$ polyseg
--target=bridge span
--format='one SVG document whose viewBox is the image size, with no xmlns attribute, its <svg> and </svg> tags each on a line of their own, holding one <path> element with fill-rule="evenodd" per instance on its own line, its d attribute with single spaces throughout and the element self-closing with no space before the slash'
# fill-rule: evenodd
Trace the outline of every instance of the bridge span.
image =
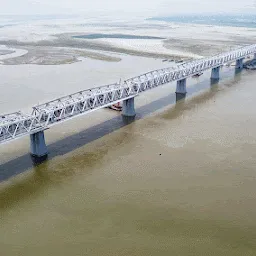
<svg viewBox="0 0 256 256">
<path fill-rule="evenodd" d="M 99 109 L 107 107 L 119 102 L 123 101 L 123 106 L 122 115 L 130 117 L 135 116 L 134 100 L 136 96 L 143 92 L 171 82 L 177 81 L 176 94 L 186 95 L 186 79 L 201 72 L 212 69 L 211 75 L 211 79 L 218 80 L 221 66 L 236 62 L 236 69 L 243 69 L 243 60 L 248 56 L 253 55 L 253 58 L 256 59 L 256 44 L 226 52 L 225 53 L 184 63 L 173 67 L 156 70 L 126 80 L 122 83 L 118 83 L 85 90 L 39 105 L 34 106 L 30 115 L 19 112 L 4 115 L 0 115 L 0 144 L 4 144 L 25 136 L 30 135 L 31 149 L 31 154 L 36 157 L 43 157 L 48 154 L 44 136 L 44 131 L 52 126 L 79 116 L 87 114 Z"/>
</svg>

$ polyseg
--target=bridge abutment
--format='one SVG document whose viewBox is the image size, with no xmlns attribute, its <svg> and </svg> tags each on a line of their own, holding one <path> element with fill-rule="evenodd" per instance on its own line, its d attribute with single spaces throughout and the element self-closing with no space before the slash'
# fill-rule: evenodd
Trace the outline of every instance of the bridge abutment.
<svg viewBox="0 0 256 256">
<path fill-rule="evenodd" d="M 37 157 L 43 157 L 47 155 L 48 153 L 45 141 L 44 132 L 45 131 L 41 131 L 30 135 L 30 145 L 31 155 Z"/>
<path fill-rule="evenodd" d="M 212 69 L 211 75 L 211 79 L 214 80 L 219 80 L 220 78 L 220 66 L 218 67 L 216 67 Z"/>
<path fill-rule="evenodd" d="M 187 91 L 186 90 L 186 79 L 182 79 L 182 80 L 177 81 L 176 94 L 186 95 Z"/>
<path fill-rule="evenodd" d="M 243 69 L 243 59 L 245 58 L 241 58 L 241 59 L 236 60 L 236 64 L 235 68 L 238 69 Z"/>
<path fill-rule="evenodd" d="M 122 110 L 122 115 L 128 117 L 132 117 L 136 115 L 134 104 L 134 97 L 123 101 Z"/>
</svg>

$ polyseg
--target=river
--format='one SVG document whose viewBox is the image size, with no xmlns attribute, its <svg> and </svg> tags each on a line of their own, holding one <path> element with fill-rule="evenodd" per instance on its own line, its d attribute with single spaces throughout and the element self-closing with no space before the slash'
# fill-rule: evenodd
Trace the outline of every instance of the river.
<svg viewBox="0 0 256 256">
<path fill-rule="evenodd" d="M 43 164 L 34 166 L 28 154 L 28 138 L 23 138 L 0 148 L 0 176 L 2 180 L 0 184 L 0 203 L 1 221 L 0 237 L 1 255 L 11 256 L 16 255 L 36 256 L 55 255 L 96 255 L 140 256 L 145 255 L 201 255 L 236 256 L 256 254 L 256 102 L 255 72 L 245 70 L 234 76 L 232 68 L 225 68 L 222 79 L 219 83 L 210 85 L 207 71 L 200 79 L 189 79 L 187 98 L 175 104 L 175 84 L 166 85 L 136 98 L 137 116 L 136 121 L 124 126 L 119 114 L 105 109 L 53 128 L 46 132 L 47 143 L 50 151 L 49 159 Z M 1 66 L 3 81 L 10 83 L 6 88 L 6 97 L 1 106 L 4 110 L 20 108 L 25 110 L 36 102 L 77 90 L 84 84 L 88 84 L 99 76 L 98 83 L 106 78 L 112 65 L 120 66 L 107 82 L 121 74 L 129 77 L 136 70 L 140 73 L 143 64 L 148 69 L 164 63 L 145 61 L 138 62 L 137 56 L 130 60 L 130 70 L 121 64 L 109 64 L 108 68 L 99 68 L 102 72 L 72 73 L 81 63 L 72 64 L 70 71 L 78 82 L 76 86 L 74 81 L 70 80 L 64 83 L 67 76 L 67 66 L 52 68 L 60 70 L 57 79 L 56 70 L 49 73 L 50 67 L 20 66 Z M 22 95 L 10 104 L 11 94 Z M 26 78 L 25 69 L 33 75 Z M 50 83 L 50 76 L 54 77 L 52 87 Z M 23 75 L 26 80 L 19 80 Z M 20 72 L 12 72 L 16 68 Z M 45 87 L 39 86 L 45 83 Z"/>
</svg>

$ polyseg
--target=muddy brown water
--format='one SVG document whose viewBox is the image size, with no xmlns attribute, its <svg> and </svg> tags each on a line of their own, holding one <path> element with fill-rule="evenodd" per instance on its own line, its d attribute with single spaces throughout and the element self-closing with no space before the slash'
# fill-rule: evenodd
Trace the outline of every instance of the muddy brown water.
<svg viewBox="0 0 256 256">
<path fill-rule="evenodd" d="M 167 96 L 158 89 L 141 97 L 137 120 L 128 125 L 117 125 L 121 120 L 119 114 L 104 110 L 97 115 L 76 120 L 64 126 L 47 131 L 49 147 L 56 153 L 50 153 L 49 160 L 38 166 L 33 166 L 27 157 L 28 149 L 28 139 L 22 139 L 1 150 L 1 162 L 0 169 L 1 173 L 14 172 L 20 174 L 4 180 L 0 183 L 0 241 L 1 255 L 39 255 L 123 255 L 127 256 L 150 255 L 256 255 L 256 101 L 255 72 L 244 71 L 234 76 L 227 72 L 226 78 L 209 87 L 204 77 L 200 78 L 197 88 L 195 80 L 189 84 L 188 97 L 174 104 L 173 88 L 163 86 L 162 92 L 169 90 L 171 95 Z M 116 129 L 105 131 L 107 125 Z M 92 127 L 97 127 L 98 137 L 95 131 Z"/>
</svg>

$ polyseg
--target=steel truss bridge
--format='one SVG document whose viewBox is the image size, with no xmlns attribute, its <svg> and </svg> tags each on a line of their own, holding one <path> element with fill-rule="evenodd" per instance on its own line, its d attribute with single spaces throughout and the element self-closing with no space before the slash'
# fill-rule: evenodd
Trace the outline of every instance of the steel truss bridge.
<svg viewBox="0 0 256 256">
<path fill-rule="evenodd" d="M 78 116 L 84 115 L 96 110 L 107 107 L 115 103 L 131 99 L 143 92 L 168 83 L 176 81 L 180 81 L 209 69 L 215 69 L 223 65 L 242 60 L 248 56 L 253 54 L 256 59 L 256 44 L 255 44 L 211 57 L 187 62 L 173 67 L 156 70 L 128 79 L 122 83 L 118 83 L 85 90 L 33 107 L 32 113 L 28 115 L 20 112 L 13 113 L 4 115 L 0 115 L 0 145 L 24 136 L 34 134 L 44 130 L 50 127 Z"/>
</svg>

